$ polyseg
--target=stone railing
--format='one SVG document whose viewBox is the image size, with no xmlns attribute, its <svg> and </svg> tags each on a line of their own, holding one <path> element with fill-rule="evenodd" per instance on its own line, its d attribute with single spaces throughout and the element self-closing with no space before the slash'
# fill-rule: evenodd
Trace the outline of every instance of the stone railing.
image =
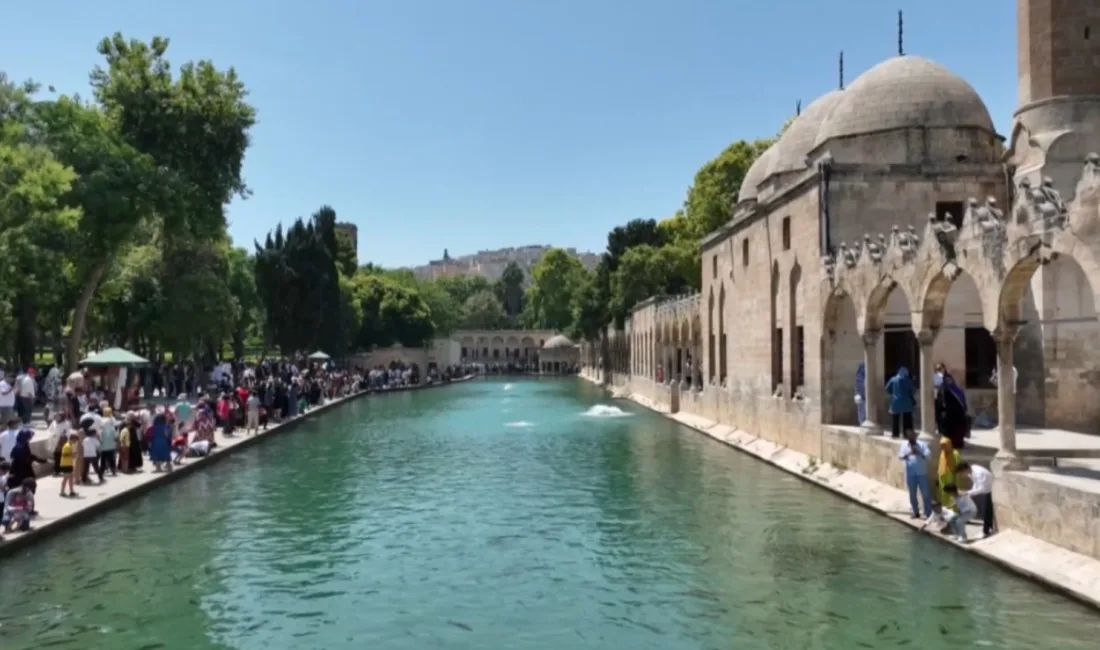
<svg viewBox="0 0 1100 650">
<path fill-rule="evenodd" d="M 679 320 L 685 317 L 693 317 L 698 316 L 700 307 L 701 294 L 695 293 L 693 294 L 684 294 L 673 296 L 669 296 L 657 306 L 657 316 L 658 320 Z"/>
</svg>

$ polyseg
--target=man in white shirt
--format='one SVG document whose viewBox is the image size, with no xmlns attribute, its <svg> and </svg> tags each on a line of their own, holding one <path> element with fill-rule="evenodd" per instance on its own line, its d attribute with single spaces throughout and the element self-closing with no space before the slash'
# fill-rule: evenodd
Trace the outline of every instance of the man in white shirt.
<svg viewBox="0 0 1100 650">
<path fill-rule="evenodd" d="M 18 378 L 16 385 L 19 415 L 24 425 L 29 425 L 31 421 L 34 406 L 37 394 L 37 383 L 35 377 L 36 372 L 34 368 L 28 368 L 26 372 Z"/>
<path fill-rule="evenodd" d="M 986 468 L 963 461 L 958 464 L 956 471 L 957 477 L 964 477 L 970 480 L 971 488 L 964 493 L 960 491 L 960 496 L 966 495 L 974 504 L 978 512 L 982 515 L 983 531 L 983 536 L 988 537 L 994 532 L 995 523 L 994 518 L 994 511 L 992 499 L 992 487 L 994 478 L 991 472 Z"/>
<path fill-rule="evenodd" d="M 16 417 L 15 407 L 16 401 L 16 393 L 15 386 L 5 378 L 0 370 L 0 422 L 7 422 Z"/>
<path fill-rule="evenodd" d="M 15 446 L 20 428 L 21 422 L 18 417 L 9 417 L 7 421 L 7 428 L 0 435 L 0 461 L 10 461 L 12 451 Z"/>
</svg>

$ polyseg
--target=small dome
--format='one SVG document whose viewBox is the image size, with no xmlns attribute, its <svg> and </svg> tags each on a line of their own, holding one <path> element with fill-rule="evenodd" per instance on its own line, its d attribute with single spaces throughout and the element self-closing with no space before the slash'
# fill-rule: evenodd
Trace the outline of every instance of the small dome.
<svg viewBox="0 0 1100 650">
<path fill-rule="evenodd" d="M 830 139 L 902 128 L 977 128 L 996 133 L 989 112 L 976 90 L 966 81 L 938 64 L 921 57 L 899 56 L 880 63 L 857 78 L 836 103 L 818 133 L 815 147 Z"/>
<path fill-rule="evenodd" d="M 545 342 L 542 347 L 545 349 L 556 349 L 574 347 L 575 345 L 570 339 L 563 335 L 555 335 Z"/>
<path fill-rule="evenodd" d="M 758 157 L 750 167 L 743 178 L 737 199 L 739 203 L 746 200 L 757 198 L 757 188 L 767 177 L 772 164 L 772 160 L 775 154 L 776 147 L 774 144 Z"/>
<path fill-rule="evenodd" d="M 804 169 L 806 156 L 814 147 L 819 131 L 833 109 L 844 95 L 844 91 L 833 90 L 814 101 L 791 123 L 775 145 L 776 153 L 772 159 L 772 167 L 767 171 L 767 175 Z"/>
</svg>

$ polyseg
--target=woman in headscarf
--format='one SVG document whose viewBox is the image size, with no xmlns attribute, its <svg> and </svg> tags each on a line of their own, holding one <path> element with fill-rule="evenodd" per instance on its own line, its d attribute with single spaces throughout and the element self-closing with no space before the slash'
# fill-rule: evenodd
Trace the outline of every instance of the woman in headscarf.
<svg viewBox="0 0 1100 650">
<path fill-rule="evenodd" d="M 209 404 L 204 400 L 200 401 L 196 416 L 196 422 L 195 426 L 196 432 L 193 441 L 204 441 L 209 443 L 212 449 L 216 444 L 215 438 L 216 424 L 214 417 Z"/>
<path fill-rule="evenodd" d="M 949 439 L 955 449 L 960 450 L 965 447 L 965 440 L 969 433 L 969 420 L 968 409 L 965 392 L 957 383 L 949 372 L 944 371 L 941 385 L 936 395 L 935 403 L 937 424 L 941 435 Z"/>
<path fill-rule="evenodd" d="M 954 508 L 957 490 L 956 479 L 956 468 L 961 459 L 961 454 L 953 445 L 950 439 L 945 436 L 940 439 L 940 452 L 937 479 L 937 500 L 944 510 Z"/>
<path fill-rule="evenodd" d="M 857 406 L 857 414 L 858 424 L 862 425 L 867 416 L 866 403 L 866 368 L 864 362 L 860 362 L 857 368 L 855 383 L 855 402 Z"/>
<path fill-rule="evenodd" d="M 30 442 L 34 432 L 29 429 L 22 429 L 17 435 L 16 442 L 10 457 L 10 470 L 7 485 L 9 490 L 23 485 L 25 480 L 35 478 L 34 463 L 48 463 L 46 459 L 36 456 L 31 449 Z M 33 493 L 36 486 L 32 485 L 29 491 Z"/>
<path fill-rule="evenodd" d="M 890 412 L 892 416 L 892 438 L 900 438 L 903 431 L 907 432 L 913 428 L 914 391 L 914 387 L 907 368 L 902 366 L 886 385 L 886 391 L 890 398 Z"/>
<path fill-rule="evenodd" d="M 142 430 L 143 426 L 141 418 L 136 414 L 131 414 L 127 420 L 125 429 L 128 434 L 127 438 L 129 443 L 128 452 L 128 462 L 127 469 L 128 473 L 133 473 L 139 470 L 143 464 Z"/>
<path fill-rule="evenodd" d="M 149 456 L 154 465 L 154 472 L 160 472 L 167 468 L 168 473 L 172 471 L 171 454 L 172 449 L 171 430 L 166 413 L 160 408 L 154 416 Z"/>
</svg>

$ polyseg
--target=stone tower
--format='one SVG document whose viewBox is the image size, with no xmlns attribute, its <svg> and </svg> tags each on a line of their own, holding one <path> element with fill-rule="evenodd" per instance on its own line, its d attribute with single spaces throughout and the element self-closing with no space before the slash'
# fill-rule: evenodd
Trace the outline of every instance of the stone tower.
<svg viewBox="0 0 1100 650">
<path fill-rule="evenodd" d="M 1015 115 L 1011 143 L 1010 160 L 1016 167 L 1016 182 L 1027 178 L 1036 186 L 1044 176 L 1052 178 L 1056 188 L 1067 201 L 1072 198 L 1088 152 L 1100 150 L 1100 0 L 1017 0 L 1018 24 L 1018 77 L 1019 107 Z"/>
</svg>

